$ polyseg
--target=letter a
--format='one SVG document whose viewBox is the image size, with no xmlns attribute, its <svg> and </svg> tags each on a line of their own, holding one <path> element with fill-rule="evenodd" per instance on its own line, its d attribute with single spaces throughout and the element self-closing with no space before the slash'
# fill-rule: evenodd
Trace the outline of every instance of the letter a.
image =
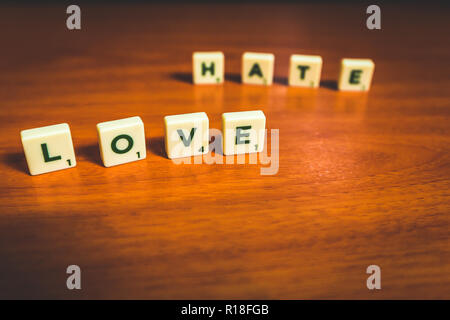
<svg viewBox="0 0 450 320">
<path fill-rule="evenodd" d="M 81 28 L 81 10 L 79 6 L 75 5 L 70 5 L 69 7 L 68 5 L 66 12 L 68 14 L 72 14 L 67 18 L 66 23 L 66 25 L 69 30 L 73 30 L 75 29 L 80 30 Z"/>
<path fill-rule="evenodd" d="M 381 29 L 381 11 L 379 6 L 375 5 L 371 5 L 367 7 L 366 13 L 369 14 L 373 14 L 367 18 L 366 25 L 369 30 L 377 29 Z"/>
<path fill-rule="evenodd" d="M 71 274 L 67 279 L 66 284 L 68 289 L 70 290 L 77 289 L 81 289 L 81 270 L 79 266 L 75 265 L 70 265 L 69 267 L 68 265 L 66 272 L 67 274 Z"/>
<path fill-rule="evenodd" d="M 368 277 L 366 285 L 369 290 L 377 289 L 381 289 L 381 270 L 379 266 L 375 265 L 370 265 L 369 267 L 368 265 L 366 272 L 368 274 L 372 274 Z"/>
<path fill-rule="evenodd" d="M 250 77 L 254 75 L 256 75 L 262 78 L 263 76 L 261 69 L 258 63 L 254 63 L 254 64 L 251 69 L 248 76 Z"/>
</svg>

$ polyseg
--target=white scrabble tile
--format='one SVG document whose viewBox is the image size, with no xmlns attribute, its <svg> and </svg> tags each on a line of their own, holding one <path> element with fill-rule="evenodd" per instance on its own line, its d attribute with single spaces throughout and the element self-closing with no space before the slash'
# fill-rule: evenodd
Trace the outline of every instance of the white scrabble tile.
<svg viewBox="0 0 450 320">
<path fill-rule="evenodd" d="M 370 59 L 341 59 L 341 68 L 338 85 L 339 90 L 360 91 L 368 91 L 371 85 L 372 78 L 375 66 L 373 61 Z"/>
<path fill-rule="evenodd" d="M 228 155 L 257 152 L 261 152 L 264 146 L 265 132 L 265 123 L 266 119 L 264 113 L 259 110 L 257 111 L 231 112 L 222 114 L 223 140 L 223 151 L 225 155 Z"/>
<path fill-rule="evenodd" d="M 209 141 L 209 120 L 205 112 L 200 112 L 198 113 L 183 114 L 177 115 L 165 116 L 164 120 L 165 126 L 165 144 L 167 156 L 171 159 L 176 158 L 194 156 L 208 153 Z"/>
<path fill-rule="evenodd" d="M 242 82 L 248 84 L 272 85 L 273 80 L 274 66 L 274 55 L 269 53 L 259 53 L 245 52 L 242 57 Z"/>
<path fill-rule="evenodd" d="M 31 175 L 35 175 L 75 167 L 76 163 L 75 155 L 69 125 L 65 123 L 21 131 L 21 138 L 25 155 L 29 169 Z"/>
<path fill-rule="evenodd" d="M 322 66 L 322 59 L 320 56 L 310 55 L 291 55 L 290 61 L 289 84 L 291 86 L 296 86 L 317 88 L 319 86 L 321 74 Z"/>
<path fill-rule="evenodd" d="M 137 116 L 128 118 L 100 123 L 97 124 L 97 128 L 101 157 L 106 168 L 109 167 L 144 159 L 146 158 L 146 146 L 144 125 L 140 117 Z"/>
<path fill-rule="evenodd" d="M 194 84 L 218 84 L 223 83 L 224 79 L 224 54 L 221 52 L 193 52 L 193 80 Z"/>
</svg>

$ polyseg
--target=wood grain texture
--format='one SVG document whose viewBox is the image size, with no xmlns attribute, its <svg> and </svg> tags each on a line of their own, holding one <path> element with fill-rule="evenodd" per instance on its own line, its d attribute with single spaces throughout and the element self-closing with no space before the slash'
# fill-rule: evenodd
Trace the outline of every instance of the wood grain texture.
<svg viewBox="0 0 450 320">
<path fill-rule="evenodd" d="M 83 5 L 81 31 L 69 32 L 65 26 L 65 5 L 1 7 L 0 112 L 0 298 L 203 298 L 210 299 L 413 298 L 450 298 L 449 214 L 450 210 L 450 144 L 449 44 L 444 33 L 449 29 L 448 6 L 434 5 L 383 6 L 382 31 L 365 30 L 365 6 L 356 4 L 342 5 L 187 5 L 165 6 L 136 4 L 132 5 Z M 206 111 L 212 128 L 221 128 L 220 116 L 223 112 L 259 109 L 265 111 L 268 129 L 280 129 L 280 167 L 277 176 L 260 176 L 261 165 L 175 165 L 163 153 L 163 116 L 173 114 Z M 20 130 L 64 122 L 70 123 L 78 163 L 76 168 L 33 177 L 28 174 L 20 140 Z M 145 161 L 109 168 L 101 166 L 95 125 L 100 122 L 137 115 L 144 119 L 149 153 Z M 342 57 L 372 58 L 376 64 L 373 85 L 369 93 L 346 93 L 335 91 L 339 62 Z M 197 50 L 222 50 L 225 54 L 226 81 L 223 86 L 194 86 L 191 82 L 191 53 Z M 240 58 L 244 50 L 275 53 L 275 84 L 270 87 L 243 85 L 239 82 Z M 286 83 L 290 54 L 320 54 L 324 61 L 321 87 L 316 90 L 288 87 Z M 65 268 L 72 263 L 82 267 L 82 291 L 67 291 Z M 382 290 L 373 293 L 366 288 L 366 268 L 375 263 L 382 269 Z"/>
</svg>

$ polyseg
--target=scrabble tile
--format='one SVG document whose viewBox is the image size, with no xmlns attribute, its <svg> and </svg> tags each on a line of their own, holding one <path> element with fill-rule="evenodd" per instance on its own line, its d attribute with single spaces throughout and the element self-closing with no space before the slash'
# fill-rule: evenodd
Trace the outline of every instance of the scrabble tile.
<svg viewBox="0 0 450 320">
<path fill-rule="evenodd" d="M 242 57 L 242 82 L 248 84 L 271 85 L 273 81 L 274 63 L 274 55 L 269 53 L 259 53 L 245 52 Z"/>
<path fill-rule="evenodd" d="M 27 163 L 31 175 L 35 175 L 75 167 L 76 163 L 75 155 L 69 125 L 65 123 L 21 131 L 21 138 Z"/>
<path fill-rule="evenodd" d="M 146 158 L 146 143 L 145 138 L 144 125 L 140 117 L 137 116 L 128 118 L 100 123 L 97 124 L 97 130 L 99 142 L 101 157 L 105 166 L 108 167 L 144 159 Z"/>
<path fill-rule="evenodd" d="M 231 112 L 222 114 L 223 140 L 223 151 L 225 155 L 228 155 L 257 152 L 261 152 L 264 146 L 265 130 L 265 116 L 263 112 L 258 110 L 258 111 Z"/>
<path fill-rule="evenodd" d="M 223 83 L 224 79 L 224 54 L 221 52 L 193 52 L 193 80 L 194 84 L 218 84 Z"/>
<path fill-rule="evenodd" d="M 340 73 L 338 86 L 339 90 L 360 91 L 368 91 L 370 87 L 374 70 L 374 62 L 370 59 L 342 59 L 341 64 L 341 69 Z"/>
<path fill-rule="evenodd" d="M 209 120 L 205 112 L 200 112 L 198 113 L 183 114 L 177 115 L 165 116 L 164 120 L 165 126 L 165 144 L 167 156 L 171 159 L 176 158 L 194 156 L 208 153 L 209 141 Z"/>
<path fill-rule="evenodd" d="M 322 59 L 320 56 L 308 55 L 291 55 L 290 61 L 289 84 L 291 86 L 296 86 L 317 88 L 319 86 L 321 74 L 322 64 Z"/>
</svg>

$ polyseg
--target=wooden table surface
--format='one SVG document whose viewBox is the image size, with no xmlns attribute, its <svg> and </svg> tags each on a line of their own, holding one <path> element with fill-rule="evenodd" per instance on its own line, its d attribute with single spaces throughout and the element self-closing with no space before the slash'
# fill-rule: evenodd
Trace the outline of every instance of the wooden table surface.
<svg viewBox="0 0 450 320">
<path fill-rule="evenodd" d="M 233 299 L 450 298 L 450 125 L 448 5 L 382 5 L 382 31 L 370 31 L 365 28 L 365 6 L 354 3 L 346 5 L 319 4 L 174 5 L 166 6 L 135 4 L 129 5 L 82 5 L 82 31 L 68 31 L 64 5 L 0 7 L 0 103 L 0 298 L 74 298 Z M 279 173 L 262 177 L 259 170 L 265 165 L 175 164 L 164 156 L 163 119 L 165 115 L 204 111 L 209 115 L 210 127 L 220 129 L 222 112 L 262 109 L 266 115 L 268 129 L 279 129 Z M 20 130 L 64 122 L 70 124 L 78 167 L 38 176 L 29 176 L 20 139 Z M 137 115 L 144 121 L 149 153 L 146 160 L 109 168 L 102 167 L 96 133 L 96 123 Z M 335 91 L 340 61 L 342 57 L 372 58 L 376 64 L 372 90 L 368 93 L 347 93 Z M 191 52 L 218 49 L 225 53 L 226 80 L 223 86 L 194 86 L 191 82 Z M 288 87 L 286 83 L 290 54 L 321 54 L 324 62 L 321 87 L 316 90 Z M 245 50 L 275 53 L 275 84 L 269 87 L 240 84 L 240 56 Z M 66 268 L 73 263 L 82 269 L 82 291 L 66 289 Z M 366 286 L 366 267 L 373 264 L 381 266 L 382 290 L 369 291 Z"/>
</svg>

